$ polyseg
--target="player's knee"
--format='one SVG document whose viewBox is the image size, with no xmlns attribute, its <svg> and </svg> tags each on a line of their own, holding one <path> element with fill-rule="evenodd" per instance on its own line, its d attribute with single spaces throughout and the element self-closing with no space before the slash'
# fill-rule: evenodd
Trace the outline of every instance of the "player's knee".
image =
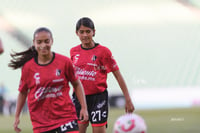
<svg viewBox="0 0 200 133">
<path fill-rule="evenodd" d="M 89 123 L 86 123 L 82 124 L 84 123 L 80 123 L 78 125 L 80 130 L 81 129 L 86 129 L 89 125 Z"/>
</svg>

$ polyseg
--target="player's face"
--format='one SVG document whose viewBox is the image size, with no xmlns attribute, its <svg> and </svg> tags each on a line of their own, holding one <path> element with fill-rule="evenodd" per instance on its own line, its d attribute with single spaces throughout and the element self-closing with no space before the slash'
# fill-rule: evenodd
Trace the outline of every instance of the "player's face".
<svg viewBox="0 0 200 133">
<path fill-rule="evenodd" d="M 95 33 L 95 30 L 92 29 L 84 26 L 82 24 L 81 26 L 77 32 L 76 33 L 83 45 L 86 44 L 86 45 L 94 43 L 93 42 L 93 37 Z"/>
<path fill-rule="evenodd" d="M 50 33 L 45 31 L 41 31 L 43 32 L 40 32 L 36 34 L 34 39 L 33 42 L 35 47 L 37 51 L 39 56 L 41 55 L 42 56 L 50 55 L 51 53 L 51 45 L 53 44 L 53 40 Z"/>
</svg>

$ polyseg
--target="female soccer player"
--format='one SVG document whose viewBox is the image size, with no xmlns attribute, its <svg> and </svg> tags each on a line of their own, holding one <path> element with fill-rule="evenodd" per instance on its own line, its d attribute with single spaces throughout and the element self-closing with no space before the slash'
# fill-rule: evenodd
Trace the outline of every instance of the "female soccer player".
<svg viewBox="0 0 200 133">
<path fill-rule="evenodd" d="M 81 83 L 76 76 L 74 70 L 71 60 L 67 57 L 51 51 L 51 47 L 53 43 L 53 39 L 52 34 L 50 30 L 42 27 L 36 30 L 33 37 L 34 37 L 33 42 L 34 45 L 26 51 L 18 53 L 12 54 L 10 55 L 13 57 L 9 65 L 11 67 L 15 69 L 22 67 L 21 81 L 19 87 L 19 92 L 16 109 L 14 125 L 14 131 L 19 132 L 22 130 L 18 127 L 20 120 L 20 114 L 24 105 L 25 101 L 28 95 L 28 105 L 34 133 L 79 133 L 78 128 L 76 112 L 74 105 L 68 93 L 70 88 L 68 83 L 71 82 L 74 88 L 76 94 L 80 102 L 81 106 L 81 111 L 79 119 L 83 122 L 88 120 L 88 115 L 86 102 L 85 98 L 85 94 Z"/>
<path fill-rule="evenodd" d="M 113 73 L 125 97 L 126 102 L 125 106 L 125 110 L 128 114 L 134 111 L 134 107 L 132 102 L 125 82 L 120 72 L 117 64 L 112 55 L 111 51 L 106 47 L 100 44 L 93 41 L 93 37 L 95 34 L 95 27 L 93 22 L 90 18 L 84 17 L 79 20 L 76 25 L 76 33 L 80 40 L 81 44 L 72 48 L 70 51 L 71 60 L 75 66 L 76 73 L 79 77 L 83 85 L 84 90 L 86 95 L 86 100 L 88 108 L 89 118 L 89 122 L 79 122 L 80 133 L 85 133 L 90 120 L 92 125 L 93 133 L 105 133 L 106 129 L 108 113 L 108 102 L 107 81 L 106 83 L 108 73 L 111 72 Z M 80 102 L 77 98 L 77 94 L 73 94 L 73 100 L 75 104 L 78 117 L 80 114 Z"/>
<path fill-rule="evenodd" d="M 1 55 L 4 51 L 3 46 L 1 39 L 0 40 L 0 53 Z"/>
</svg>

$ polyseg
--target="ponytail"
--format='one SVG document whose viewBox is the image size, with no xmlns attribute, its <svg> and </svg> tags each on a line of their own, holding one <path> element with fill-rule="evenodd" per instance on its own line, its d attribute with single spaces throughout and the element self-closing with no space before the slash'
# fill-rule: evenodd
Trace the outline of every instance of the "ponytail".
<svg viewBox="0 0 200 133">
<path fill-rule="evenodd" d="M 14 69 L 14 70 L 20 68 L 28 61 L 32 59 L 32 58 L 37 56 L 37 51 L 36 51 L 34 46 L 30 47 L 28 50 L 21 52 L 15 52 L 12 54 L 9 55 L 13 58 L 9 61 L 11 62 L 7 65 L 10 67 Z"/>
</svg>

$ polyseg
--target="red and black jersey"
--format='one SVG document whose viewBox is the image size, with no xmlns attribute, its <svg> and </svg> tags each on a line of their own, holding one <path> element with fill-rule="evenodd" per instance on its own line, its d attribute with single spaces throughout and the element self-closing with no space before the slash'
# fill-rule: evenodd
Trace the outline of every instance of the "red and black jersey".
<svg viewBox="0 0 200 133">
<path fill-rule="evenodd" d="M 69 82 L 73 82 L 73 81 L 77 80 L 71 60 L 67 57 L 56 53 L 54 53 L 54 58 L 49 64 L 45 65 L 39 65 L 34 58 L 29 61 L 23 66 L 22 70 L 21 81 L 19 87 L 19 92 L 28 92 L 28 104 L 29 110 L 34 132 L 42 132 L 54 129 L 70 121 L 77 119 L 76 114 L 75 108 L 73 104 L 69 95 Z"/>
<path fill-rule="evenodd" d="M 96 44 L 94 48 L 89 49 L 85 49 L 80 46 L 82 45 L 79 45 L 75 47 L 73 47 L 70 51 L 71 60 L 72 60 L 75 67 L 76 73 L 81 81 L 83 85 L 85 92 L 86 95 L 89 95 L 99 93 L 104 91 L 107 87 L 107 81 L 106 83 L 107 77 L 107 73 L 115 71 L 119 69 L 117 64 L 112 55 L 111 51 L 106 47 L 99 44 Z"/>
</svg>

